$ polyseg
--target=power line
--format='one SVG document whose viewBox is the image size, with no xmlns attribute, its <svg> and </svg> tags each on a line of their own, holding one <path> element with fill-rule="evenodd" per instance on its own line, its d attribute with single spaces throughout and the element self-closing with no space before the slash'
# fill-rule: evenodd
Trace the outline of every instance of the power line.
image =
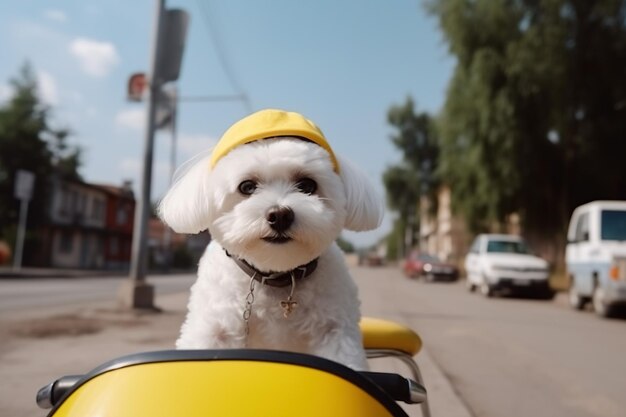
<svg viewBox="0 0 626 417">
<path fill-rule="evenodd" d="M 252 113 L 252 106 L 248 96 L 241 87 L 227 58 L 227 55 L 224 48 L 213 20 L 208 0 L 197 0 L 197 2 L 205 22 L 205 26 L 210 39 L 215 48 L 220 64 L 230 83 L 236 92 L 238 97 L 243 103 L 248 113 Z"/>
</svg>

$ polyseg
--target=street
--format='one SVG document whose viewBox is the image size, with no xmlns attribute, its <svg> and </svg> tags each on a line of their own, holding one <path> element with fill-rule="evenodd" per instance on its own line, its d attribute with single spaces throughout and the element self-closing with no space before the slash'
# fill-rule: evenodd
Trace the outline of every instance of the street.
<svg viewBox="0 0 626 417">
<path fill-rule="evenodd" d="M 427 283 L 407 279 L 394 267 L 353 268 L 353 274 L 361 290 L 363 314 L 396 320 L 410 326 L 422 336 L 425 348 L 417 357 L 418 363 L 426 357 L 438 367 L 452 385 L 453 390 L 472 416 L 497 417 L 503 416 L 564 417 L 623 417 L 626 404 L 623 387 L 626 364 L 623 358 L 626 343 L 625 320 L 603 320 L 588 312 L 570 310 L 562 293 L 553 301 L 510 298 L 489 299 L 467 292 L 463 283 Z M 9 339 L 0 352 L 0 368 L 2 375 L 16 382 L 3 385 L 0 395 L 0 410 L 22 416 L 45 415 L 32 413 L 34 389 L 55 375 L 85 371 L 104 360 L 130 351 L 171 348 L 182 318 L 187 289 L 194 276 L 148 277 L 157 288 L 157 302 L 164 300 L 164 315 L 143 316 L 127 321 L 100 307 L 92 312 L 90 317 L 99 317 L 104 329 L 95 335 L 36 338 L 20 338 L 9 332 Z M 86 279 L 54 279 L 0 280 L 0 321 L 5 322 L 36 314 L 41 317 L 58 313 L 62 309 L 72 311 L 90 304 L 96 305 L 113 304 L 120 278 L 90 278 Z M 38 369 L 47 361 L 37 353 L 55 354 L 55 361 L 45 370 Z M 28 408 L 6 405 L 8 398 L 30 403 Z M 450 415 L 434 401 L 433 416 Z M 83 357 L 80 352 L 93 349 L 98 350 Z M 177 302 L 169 302 L 178 291 Z M 428 389 L 430 372 L 425 371 Z"/>
<path fill-rule="evenodd" d="M 559 294 L 554 301 L 508 298 L 489 299 L 468 292 L 462 282 L 455 284 L 415 282 L 402 277 L 399 269 L 379 269 L 360 269 L 356 271 L 362 291 L 364 313 L 395 319 L 409 325 L 422 336 L 427 350 L 449 379 L 474 416 L 494 417 L 501 416 L 527 416 L 540 417 L 625 416 L 626 405 L 624 391 L 626 332 L 626 320 L 603 320 L 590 313 L 570 310 L 564 294 Z"/>
<path fill-rule="evenodd" d="M 48 308 L 56 308 L 74 304 L 115 299 L 119 286 L 127 277 L 113 276 L 109 277 L 96 277 L 81 279 L 74 278 L 24 279 L 17 278 L 13 279 L 0 279 L 0 317 L 5 317 L 9 315 L 22 314 Z M 195 278 L 193 274 L 183 275 L 162 275 L 150 276 L 149 281 L 155 288 L 156 294 L 165 294 L 187 290 Z"/>
</svg>

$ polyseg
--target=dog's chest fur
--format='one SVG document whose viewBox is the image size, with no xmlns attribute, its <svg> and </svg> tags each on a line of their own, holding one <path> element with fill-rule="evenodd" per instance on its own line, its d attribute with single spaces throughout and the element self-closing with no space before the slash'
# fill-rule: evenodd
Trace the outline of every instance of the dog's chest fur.
<svg viewBox="0 0 626 417">
<path fill-rule="evenodd" d="M 319 257 L 317 269 L 309 276 L 297 281 L 293 293 L 293 300 L 299 304 L 286 318 L 280 304 L 290 296 L 291 286 L 281 287 L 273 287 L 254 281 L 254 299 L 251 305 L 251 312 L 248 324 L 249 332 L 245 340 L 245 347 L 287 350 L 299 352 L 309 352 L 311 343 L 332 331 L 337 324 L 345 322 L 359 322 L 359 304 L 356 286 L 349 275 L 341 251 L 334 244 Z M 245 332 L 244 312 L 246 308 L 246 300 L 250 298 L 250 290 L 251 278 L 241 270 L 217 243 L 213 242 L 207 250 L 200 263 L 198 281 L 194 286 L 190 308 L 194 309 L 199 308 L 196 304 L 202 303 L 203 314 L 210 320 L 217 318 L 234 337 L 242 337 Z"/>
</svg>

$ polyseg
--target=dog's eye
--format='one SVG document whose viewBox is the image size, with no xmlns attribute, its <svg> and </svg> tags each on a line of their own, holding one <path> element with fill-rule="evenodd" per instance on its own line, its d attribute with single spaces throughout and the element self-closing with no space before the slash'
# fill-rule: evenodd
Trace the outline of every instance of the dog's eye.
<svg viewBox="0 0 626 417">
<path fill-rule="evenodd" d="M 296 186 L 302 193 L 309 194 L 309 195 L 315 193 L 317 189 L 317 183 L 313 180 L 309 178 L 301 178 L 296 184 Z"/>
<path fill-rule="evenodd" d="M 257 185 L 254 181 L 250 180 L 246 180 L 242 182 L 241 182 L 238 187 L 239 192 L 244 195 L 249 195 L 253 194 L 257 187 Z"/>
</svg>

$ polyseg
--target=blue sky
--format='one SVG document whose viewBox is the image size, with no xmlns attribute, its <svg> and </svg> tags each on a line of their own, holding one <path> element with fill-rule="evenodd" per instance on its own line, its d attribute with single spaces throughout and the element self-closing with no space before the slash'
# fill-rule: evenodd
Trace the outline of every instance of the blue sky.
<svg viewBox="0 0 626 417">
<path fill-rule="evenodd" d="M 421 110 L 437 112 L 443 104 L 454 61 L 448 54 L 435 20 L 425 12 L 419 0 L 378 1 L 374 0 L 317 1 L 169 0 L 166 6 L 182 8 L 190 13 L 191 21 L 178 89 L 181 97 L 247 93 L 253 111 L 271 107 L 301 112 L 321 127 L 335 151 L 360 166 L 383 193 L 381 176 L 386 167 L 400 161 L 400 156 L 389 141 L 391 130 L 386 121 L 387 108 L 411 95 Z M 137 190 L 143 145 L 144 105 L 125 101 L 125 87 L 129 74 L 148 69 L 155 1 L 146 0 L 62 1 L 24 0 L 4 3 L 0 19 L 0 102 L 10 95 L 8 80 L 16 74 L 25 60 L 30 60 L 37 74 L 42 98 L 54 108 L 54 122 L 59 126 L 69 126 L 74 132 L 72 142 L 81 146 L 85 152 L 82 174 L 88 182 L 119 184 L 125 179 L 132 179 Z M 211 146 L 231 124 L 249 112 L 240 100 L 204 103 L 184 102 L 179 105 L 178 133 L 179 141 L 178 164 Z M 170 133 L 161 133 L 156 137 L 152 195 L 154 200 L 163 194 L 169 181 Z M 359 245 L 371 244 L 390 229 L 391 217 L 390 212 L 379 231 L 358 234 L 346 233 L 346 237 Z"/>
</svg>

